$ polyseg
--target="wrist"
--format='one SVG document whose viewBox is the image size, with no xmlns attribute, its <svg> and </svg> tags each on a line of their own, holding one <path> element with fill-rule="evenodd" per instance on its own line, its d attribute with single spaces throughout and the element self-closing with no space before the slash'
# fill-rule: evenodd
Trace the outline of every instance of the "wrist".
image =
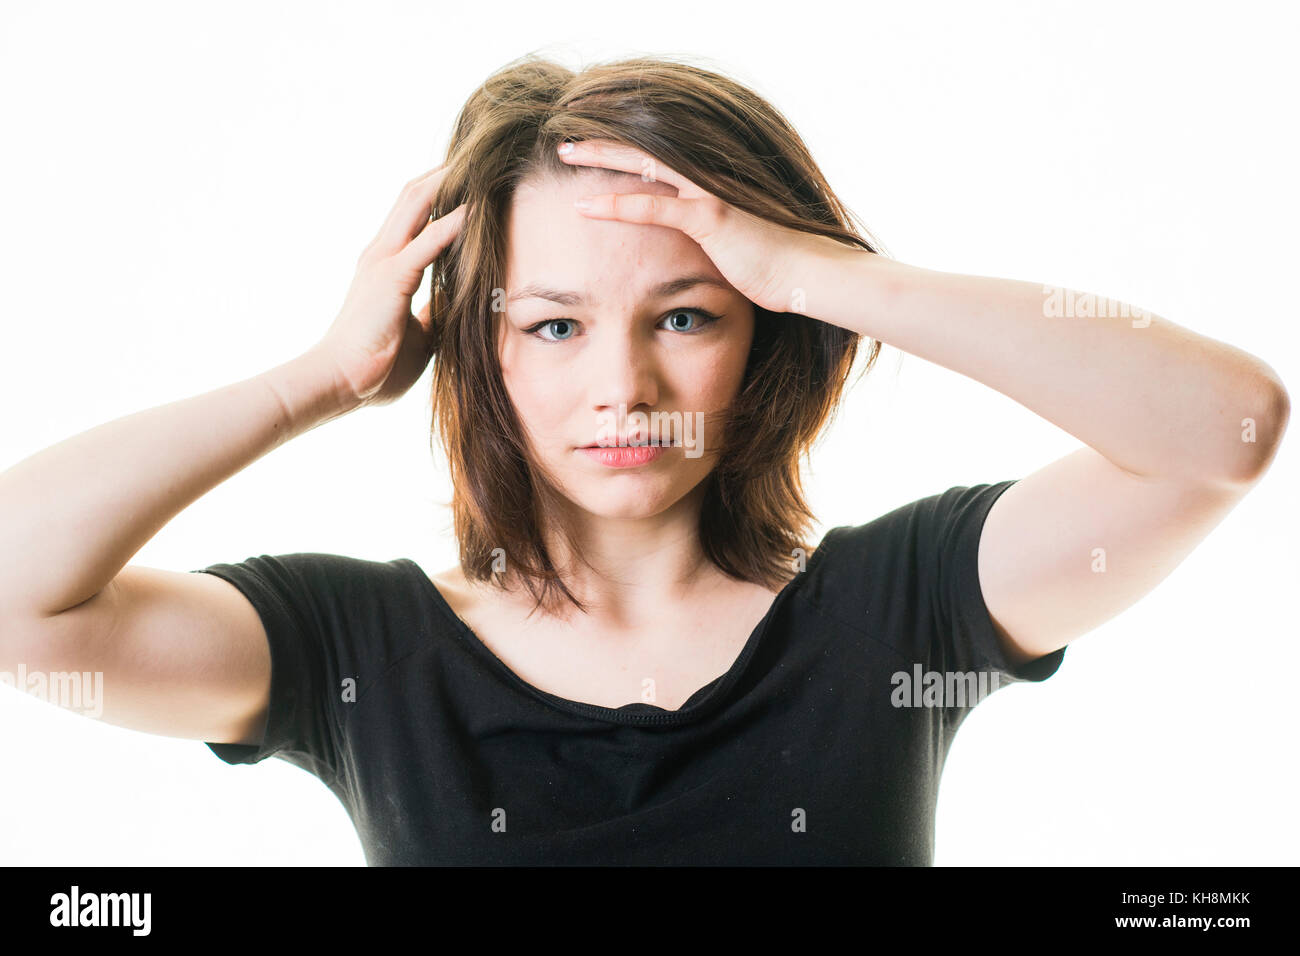
<svg viewBox="0 0 1300 956">
<path fill-rule="evenodd" d="M 824 246 L 807 267 L 807 285 L 816 294 L 809 294 L 806 315 L 843 328 L 865 337 L 877 338 L 877 317 L 888 314 L 897 276 L 895 260 L 858 247 L 832 241 L 831 245 Z"/>
<path fill-rule="evenodd" d="M 302 354 L 262 374 L 262 378 L 280 400 L 289 434 L 299 434 L 356 409 L 361 403 L 346 386 L 335 362 L 326 351 L 318 346 L 314 346 Z"/>
</svg>

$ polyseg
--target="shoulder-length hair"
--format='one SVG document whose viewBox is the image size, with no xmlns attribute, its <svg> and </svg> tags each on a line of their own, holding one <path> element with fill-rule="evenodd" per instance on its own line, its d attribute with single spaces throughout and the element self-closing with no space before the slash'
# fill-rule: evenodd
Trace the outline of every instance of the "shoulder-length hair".
<svg viewBox="0 0 1300 956">
<path fill-rule="evenodd" d="M 559 493 L 534 460 L 502 378 L 497 347 L 506 269 L 506 215 L 518 184 L 539 175 L 576 173 L 555 154 L 560 141 L 605 138 L 639 148 L 735 208 L 789 228 L 819 234 L 874 253 L 879 244 L 834 194 L 798 134 L 777 109 L 739 82 L 675 58 L 631 58 L 572 70 L 530 53 L 492 74 L 468 99 L 456 120 L 446 156 L 448 171 L 431 210 L 436 218 L 467 202 L 470 210 L 460 233 L 433 265 L 434 360 L 431 435 L 441 435 L 453 485 L 452 513 L 461 566 L 468 579 L 528 588 L 537 605 L 555 611 L 565 603 L 584 609 L 563 581 L 543 538 L 544 523 Z M 739 394 L 728 410 L 716 465 L 707 477 L 698 530 L 703 552 L 730 577 L 775 588 L 788 580 L 814 516 L 804 500 L 800 463 L 833 415 L 857 353 L 858 334 L 793 312 L 775 314 L 755 306 L 754 338 Z M 874 365 L 881 343 L 872 343 L 863 373 Z"/>
</svg>

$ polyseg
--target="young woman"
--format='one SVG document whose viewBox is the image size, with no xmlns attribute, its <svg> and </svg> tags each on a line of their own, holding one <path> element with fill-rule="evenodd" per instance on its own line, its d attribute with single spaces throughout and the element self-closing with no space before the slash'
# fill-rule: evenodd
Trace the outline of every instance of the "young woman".
<svg viewBox="0 0 1300 956">
<path fill-rule="evenodd" d="M 367 249 L 339 317 L 303 356 L 247 381 L 109 423 L 40 453 L 0 474 L 3 659 L 32 671 L 103 671 L 106 721 L 203 742 L 229 764 L 279 757 L 318 775 L 351 813 L 370 864 L 784 863 L 930 864 L 941 767 L 963 717 L 1000 682 L 1045 680 L 1062 664 L 1066 644 L 1130 607 L 1170 572 L 1265 473 L 1289 417 L 1288 395 L 1271 367 L 1250 355 L 1126 306 L 1030 283 L 934 272 L 889 259 L 855 227 L 789 123 L 757 95 L 728 78 L 674 60 L 634 59 L 573 71 L 531 56 L 492 75 L 462 109 L 444 164 L 409 183 Z M 317 553 L 263 555 L 186 574 L 125 564 L 178 511 L 268 451 L 342 413 L 399 398 L 432 360 L 435 422 L 451 464 L 460 565 L 431 577 L 409 559 L 375 562 Z M 884 341 L 987 384 L 1077 436 L 1082 448 L 1024 478 L 933 493 L 864 524 L 834 526 L 814 548 L 799 465 L 835 408 L 863 339 L 870 368 Z M 432 264 L 432 306 L 412 315 L 411 299 Z"/>
</svg>

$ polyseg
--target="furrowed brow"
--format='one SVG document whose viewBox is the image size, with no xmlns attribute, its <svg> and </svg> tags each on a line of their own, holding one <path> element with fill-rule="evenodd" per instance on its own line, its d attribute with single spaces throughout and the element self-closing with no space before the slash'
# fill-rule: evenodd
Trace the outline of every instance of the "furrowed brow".
<svg viewBox="0 0 1300 956">
<path fill-rule="evenodd" d="M 507 303 L 532 298 L 542 299 L 566 306 L 581 306 L 587 304 L 587 299 L 582 293 L 575 291 L 551 289 L 536 283 L 528 283 L 507 298 Z M 665 298 L 676 295 L 700 285 L 712 286 L 729 291 L 731 287 L 715 277 L 704 274 L 693 274 L 666 281 L 657 285 L 648 291 L 648 297 L 654 299 Z"/>
</svg>

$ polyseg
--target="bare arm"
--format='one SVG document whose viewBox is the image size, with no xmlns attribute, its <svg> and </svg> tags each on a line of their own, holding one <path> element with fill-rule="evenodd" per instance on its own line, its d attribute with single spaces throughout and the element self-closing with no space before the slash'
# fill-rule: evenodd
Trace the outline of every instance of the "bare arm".
<svg viewBox="0 0 1300 956">
<path fill-rule="evenodd" d="M 444 174 L 440 167 L 408 183 L 379 233 L 358 259 L 357 273 L 344 306 L 322 340 L 297 358 L 236 384 L 113 420 L 49 447 L 0 473 L 0 670 L 99 672 L 105 687 L 103 720 L 133 729 L 216 742 L 258 742 L 270 693 L 270 652 L 263 624 L 252 604 L 232 584 L 212 576 L 125 565 L 175 515 L 218 484 L 288 440 L 357 408 L 394 401 L 418 379 L 430 358 L 431 320 L 428 306 L 416 317 L 409 308 L 422 273 L 455 236 L 463 219 L 463 207 L 432 221 L 431 203 Z"/>
<path fill-rule="evenodd" d="M 1085 446 L 1023 478 L 997 499 L 986 518 L 979 549 L 979 579 L 988 610 L 1011 661 L 1022 663 L 1058 649 L 1123 612 L 1163 581 L 1264 476 L 1289 422 L 1290 396 L 1274 370 L 1255 356 L 1122 302 L 1021 281 L 932 271 L 850 250 L 826 257 L 802 280 L 820 296 L 821 318 L 895 345 L 997 389 L 1080 439 Z"/>
<path fill-rule="evenodd" d="M 64 672 L 100 674 L 104 689 L 98 715 L 107 722 L 148 732 L 219 742 L 260 742 L 270 695 L 270 653 L 261 619 L 243 594 L 222 579 L 123 564 L 171 518 L 203 494 L 278 445 L 350 409 L 334 386 L 331 362 L 325 352 L 311 352 L 245 381 L 105 423 L 37 453 L 0 475 L 0 555 L 5 565 L 0 606 L 0 669 L 48 674 Z"/>
<path fill-rule="evenodd" d="M 148 541 L 182 509 L 280 444 L 350 410 L 338 393 L 329 357 L 314 349 L 263 374 L 199 395 L 139 412 L 100 425 L 43 450 L 0 473 L 0 604 L 5 620 L 48 617 L 85 602 L 101 591 Z"/>
</svg>

